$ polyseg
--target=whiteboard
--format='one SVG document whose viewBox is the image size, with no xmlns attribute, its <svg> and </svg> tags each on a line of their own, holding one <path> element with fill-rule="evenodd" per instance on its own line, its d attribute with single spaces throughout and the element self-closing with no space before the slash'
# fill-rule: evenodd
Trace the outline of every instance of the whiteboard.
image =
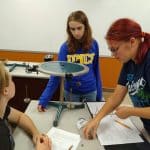
<svg viewBox="0 0 150 150">
<path fill-rule="evenodd" d="M 100 55 L 110 56 L 110 53 L 107 47 L 106 42 L 104 38 L 108 28 L 113 21 L 119 18 L 124 17 L 128 17 L 137 21 L 141 24 L 143 30 L 149 32 L 150 30 L 150 0 L 0 0 L 0 49 L 22 50 L 25 51 L 54 52 L 58 52 L 61 44 L 65 41 L 67 36 L 66 31 L 66 24 L 68 15 L 73 11 L 78 10 L 83 10 L 87 14 L 93 33 L 93 37 L 98 41 L 100 48 Z"/>
</svg>

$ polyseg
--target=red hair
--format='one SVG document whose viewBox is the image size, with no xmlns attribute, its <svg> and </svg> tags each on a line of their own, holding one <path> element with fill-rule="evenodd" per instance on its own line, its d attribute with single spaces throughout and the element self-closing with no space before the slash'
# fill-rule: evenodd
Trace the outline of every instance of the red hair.
<svg viewBox="0 0 150 150">
<path fill-rule="evenodd" d="M 139 47 L 139 50 L 136 57 L 137 62 L 140 63 L 142 62 L 147 52 L 150 47 L 150 34 L 142 32 L 141 26 L 136 22 L 133 20 L 126 18 L 122 18 L 120 19 L 119 19 L 112 24 L 108 30 L 106 36 L 106 40 L 121 41 L 129 41 L 132 37 L 136 38 L 141 39 L 142 42 L 141 43 Z M 143 41 L 142 39 L 143 37 Z"/>
</svg>

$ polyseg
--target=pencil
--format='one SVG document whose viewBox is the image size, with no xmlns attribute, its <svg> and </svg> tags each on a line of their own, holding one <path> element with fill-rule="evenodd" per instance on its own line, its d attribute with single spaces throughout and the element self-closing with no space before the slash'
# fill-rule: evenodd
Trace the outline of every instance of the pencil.
<svg viewBox="0 0 150 150">
<path fill-rule="evenodd" d="M 67 149 L 70 150 L 73 148 L 73 145 L 72 145 Z"/>
<path fill-rule="evenodd" d="M 127 125 L 126 124 L 119 121 L 115 119 L 114 120 L 114 121 L 123 126 L 127 128 L 132 130 L 132 128 Z"/>
</svg>

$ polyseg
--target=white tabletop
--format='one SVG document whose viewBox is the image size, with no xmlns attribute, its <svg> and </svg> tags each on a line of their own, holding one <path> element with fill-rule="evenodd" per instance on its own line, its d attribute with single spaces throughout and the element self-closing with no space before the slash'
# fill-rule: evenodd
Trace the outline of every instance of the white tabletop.
<svg viewBox="0 0 150 150">
<path fill-rule="evenodd" d="M 91 116 L 86 106 L 85 109 L 68 110 L 64 110 L 61 115 L 61 117 L 58 124 L 58 128 L 74 133 L 80 134 L 81 138 L 81 141 L 79 145 L 77 150 L 104 150 L 104 147 L 100 145 L 98 139 L 91 140 L 87 140 L 83 138 L 83 135 L 82 130 L 79 130 L 76 125 L 78 119 L 80 118 L 84 118 L 87 120 L 88 120 L 92 117 Z M 57 109 L 55 107 L 49 106 L 46 112 L 38 112 L 37 107 L 38 101 L 32 100 L 28 106 L 27 110 L 24 112 L 28 115 L 29 115 L 37 127 L 41 132 L 46 134 L 51 128 L 56 114 Z M 13 134 L 15 141 L 15 150 L 33 150 L 35 149 L 31 139 L 23 130 L 18 127 L 17 127 L 14 132 Z M 139 118 L 137 117 L 132 117 L 131 119 L 134 124 L 149 142 L 150 142 L 150 138 L 148 134 L 143 127 L 143 126 Z"/>
<path fill-rule="evenodd" d="M 15 69 L 11 72 L 10 72 L 12 76 L 17 77 L 21 77 L 34 78 L 38 78 L 49 79 L 50 75 L 44 73 L 38 72 L 38 74 L 35 72 L 27 73 L 25 69 L 25 67 L 15 67 Z M 41 63 L 37 62 L 28 62 L 14 61 L 8 61 L 7 64 L 15 64 L 13 63 L 20 64 L 24 64 L 32 66 L 34 65 L 38 65 Z M 8 67 L 5 68 L 10 69 Z"/>
<path fill-rule="evenodd" d="M 87 108 L 85 109 L 67 110 L 62 112 L 60 120 L 58 126 L 58 128 L 74 133 L 80 134 L 81 138 L 81 141 L 79 145 L 77 150 L 104 150 L 103 146 L 101 146 L 98 140 L 98 139 L 91 140 L 87 140 L 83 138 L 82 130 L 79 130 L 76 125 L 78 119 L 82 117 L 83 117 L 88 120 L 91 117 L 89 113 Z M 37 107 L 38 101 L 31 101 L 25 113 L 29 115 L 32 119 L 37 127 L 41 132 L 46 134 L 50 129 L 52 127 L 53 121 L 54 120 L 57 109 L 53 107 L 49 107 L 47 111 L 42 113 L 40 112 L 38 112 Z M 24 131 L 17 127 L 14 132 L 13 134 L 15 141 L 15 150 L 34 150 L 34 147 L 31 139 Z"/>
</svg>

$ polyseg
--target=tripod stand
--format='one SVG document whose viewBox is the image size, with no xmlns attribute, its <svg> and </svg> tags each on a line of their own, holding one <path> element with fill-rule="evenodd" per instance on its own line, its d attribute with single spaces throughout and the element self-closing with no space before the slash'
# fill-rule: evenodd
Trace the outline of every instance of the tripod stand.
<svg viewBox="0 0 150 150">
<path fill-rule="evenodd" d="M 73 76 L 78 76 L 87 73 L 89 69 L 88 68 L 87 66 L 79 64 L 73 63 L 69 63 L 65 61 L 52 61 L 50 62 L 46 62 L 40 65 L 39 67 L 39 71 L 49 74 L 57 76 L 60 76 L 61 79 L 60 84 L 60 103 L 56 102 L 49 102 L 49 105 L 57 108 L 57 112 L 55 118 L 53 122 L 53 126 L 58 126 L 58 124 L 61 114 L 64 109 L 79 109 L 84 108 L 84 103 L 78 104 L 74 104 L 70 101 L 71 102 L 64 102 L 64 81 L 69 78 L 71 80 Z"/>
</svg>

